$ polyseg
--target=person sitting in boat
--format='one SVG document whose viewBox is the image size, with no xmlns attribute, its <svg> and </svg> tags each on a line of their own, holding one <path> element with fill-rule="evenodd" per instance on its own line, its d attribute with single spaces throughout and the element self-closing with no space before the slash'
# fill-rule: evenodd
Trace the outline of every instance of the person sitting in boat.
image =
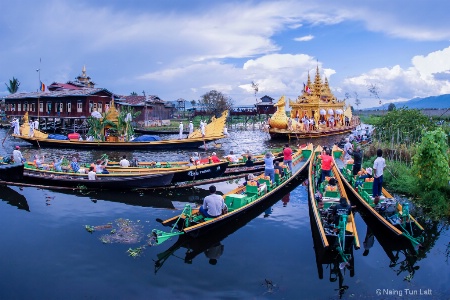
<svg viewBox="0 0 450 300">
<path fill-rule="evenodd" d="M 74 157 L 73 156 L 72 161 L 70 165 L 72 169 L 75 173 L 79 172 L 80 168 L 79 163 L 78 165 L 77 159 L 78 158 Z"/>
<path fill-rule="evenodd" d="M 48 165 L 44 165 L 45 156 L 39 157 L 36 153 L 34 162 L 37 168 L 43 170 L 47 170 L 49 169 Z"/>
<path fill-rule="evenodd" d="M 227 210 L 227 207 L 222 196 L 216 194 L 216 188 L 213 184 L 209 188 L 210 195 L 205 197 L 203 203 L 204 204 L 200 207 L 199 211 L 204 217 L 209 218 L 215 218 L 221 215 L 222 215 L 223 212 Z"/>
<path fill-rule="evenodd" d="M 245 163 L 245 165 L 246 167 L 250 167 L 254 166 L 254 162 L 251 154 L 248 154 L 247 159 Z"/>
<path fill-rule="evenodd" d="M 220 161 L 220 160 L 217 156 L 216 152 L 213 152 L 211 156 L 210 157 L 212 163 L 219 163 Z"/>
<path fill-rule="evenodd" d="M 335 226 L 338 226 L 339 224 L 339 220 L 341 215 L 349 215 L 351 212 L 352 211 L 352 207 L 348 204 L 347 200 L 345 197 L 341 197 L 339 203 L 333 207 L 332 213 L 334 217 L 334 222 Z"/>
<path fill-rule="evenodd" d="M 245 180 L 243 184 L 241 185 L 246 186 L 250 183 L 250 182 L 255 183 L 257 187 L 260 187 L 260 183 L 259 182 L 255 180 L 255 176 L 253 174 L 249 174 L 245 176 Z"/>
<path fill-rule="evenodd" d="M 372 175 L 372 168 L 368 167 L 367 169 L 366 167 L 365 174 L 361 174 L 359 177 L 360 180 L 365 180 L 366 178 L 370 178 L 374 177 Z"/>
<path fill-rule="evenodd" d="M 199 153 L 198 152 L 194 152 L 192 158 L 194 163 L 197 163 L 200 159 Z"/>
<path fill-rule="evenodd" d="M 91 180 L 97 180 L 97 175 L 95 171 L 94 172 L 94 167 L 92 166 L 90 166 L 88 174 L 88 179 Z"/>
<path fill-rule="evenodd" d="M 55 171 L 60 172 L 64 171 L 62 169 L 62 165 L 64 158 L 64 156 L 62 156 L 58 159 L 59 158 L 54 158 L 54 161 L 53 166 L 55 170 Z"/>
<path fill-rule="evenodd" d="M 332 177 L 328 180 L 328 184 L 325 187 L 325 191 L 337 191 L 337 180 L 333 177 Z"/>
<path fill-rule="evenodd" d="M 130 166 L 130 162 L 126 159 L 126 155 L 123 155 L 122 159 L 119 163 L 120 167 L 128 167 Z"/>
<path fill-rule="evenodd" d="M 230 154 L 224 157 L 226 158 L 226 159 L 232 163 L 238 163 L 239 161 L 239 157 L 236 155 L 235 155 L 233 151 L 230 151 Z"/>
<path fill-rule="evenodd" d="M 280 177 L 282 177 L 286 174 L 284 174 L 284 170 L 283 167 L 280 166 L 279 161 L 275 161 L 274 164 L 274 169 L 276 174 L 278 169 L 278 175 L 279 173 Z"/>
<path fill-rule="evenodd" d="M 99 159 L 96 161 L 95 168 L 96 173 L 101 174 L 109 174 L 109 172 L 106 168 L 108 161 L 108 159 L 106 159 L 103 161 L 100 159 Z"/>
</svg>

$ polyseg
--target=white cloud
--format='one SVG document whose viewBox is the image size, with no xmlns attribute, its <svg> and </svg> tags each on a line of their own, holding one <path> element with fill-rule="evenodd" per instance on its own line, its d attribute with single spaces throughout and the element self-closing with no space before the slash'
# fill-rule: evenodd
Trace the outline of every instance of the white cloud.
<svg viewBox="0 0 450 300">
<path fill-rule="evenodd" d="M 309 41 L 313 39 L 315 37 L 311 35 L 309 35 L 305 36 L 296 38 L 294 38 L 294 41 L 304 42 L 305 41 Z"/>
</svg>

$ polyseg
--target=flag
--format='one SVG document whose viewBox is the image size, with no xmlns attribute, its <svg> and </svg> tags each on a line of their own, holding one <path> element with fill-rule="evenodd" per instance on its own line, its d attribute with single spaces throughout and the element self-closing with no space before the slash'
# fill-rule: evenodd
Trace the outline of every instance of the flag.
<svg viewBox="0 0 450 300">
<path fill-rule="evenodd" d="M 44 92 L 46 88 L 45 84 L 41 81 L 40 84 L 40 89 L 43 93 Z"/>
<path fill-rule="evenodd" d="M 305 88 L 305 93 L 306 91 L 309 95 L 311 92 L 311 91 L 309 87 L 307 85 Z"/>
<path fill-rule="evenodd" d="M 306 86 L 304 82 L 303 84 L 304 88 L 303 91 L 306 92 Z"/>
</svg>

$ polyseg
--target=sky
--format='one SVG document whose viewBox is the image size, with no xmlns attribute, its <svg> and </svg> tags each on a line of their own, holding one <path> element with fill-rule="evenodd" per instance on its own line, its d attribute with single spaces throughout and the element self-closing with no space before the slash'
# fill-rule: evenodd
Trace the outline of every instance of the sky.
<svg viewBox="0 0 450 300">
<path fill-rule="evenodd" d="M 430 1 L 379 0 L 297 1 L 147 0 L 126 1 L 120 0 L 73 1 L 59 0 L 17 0 L 8 2 L 1 0 L 4 8 L 0 14 L 0 97 L 9 95 L 5 85 L 14 77 L 20 81 L 19 93 L 35 91 L 39 88 L 39 80 L 48 85 L 54 82 L 66 82 L 80 75 L 84 65 L 96 86 L 120 95 L 128 95 L 132 92 L 154 95 L 168 101 L 179 99 L 196 100 L 209 91 L 216 90 L 231 98 L 235 105 L 252 105 L 265 94 L 277 100 L 282 96 L 294 100 L 301 94 L 309 72 L 313 81 L 318 66 L 322 79 L 326 77 L 333 92 L 338 99 L 347 98 L 347 104 L 355 105 L 355 98 L 360 100 L 359 108 L 373 107 L 381 104 L 450 93 L 450 2 L 442 0 Z M 251 82 L 259 86 L 256 94 Z M 368 87 L 375 87 L 376 93 L 371 93 Z"/>
</svg>

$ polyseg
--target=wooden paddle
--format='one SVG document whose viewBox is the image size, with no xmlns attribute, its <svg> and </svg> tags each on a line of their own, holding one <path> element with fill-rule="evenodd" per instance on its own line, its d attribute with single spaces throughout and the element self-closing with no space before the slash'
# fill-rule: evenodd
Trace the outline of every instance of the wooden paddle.
<svg viewBox="0 0 450 300">
<path fill-rule="evenodd" d="M 7 132 L 4 139 L 3 138 L 2 147 L 4 143 L 10 132 L 13 127 L 11 126 L 9 130 Z"/>
</svg>

